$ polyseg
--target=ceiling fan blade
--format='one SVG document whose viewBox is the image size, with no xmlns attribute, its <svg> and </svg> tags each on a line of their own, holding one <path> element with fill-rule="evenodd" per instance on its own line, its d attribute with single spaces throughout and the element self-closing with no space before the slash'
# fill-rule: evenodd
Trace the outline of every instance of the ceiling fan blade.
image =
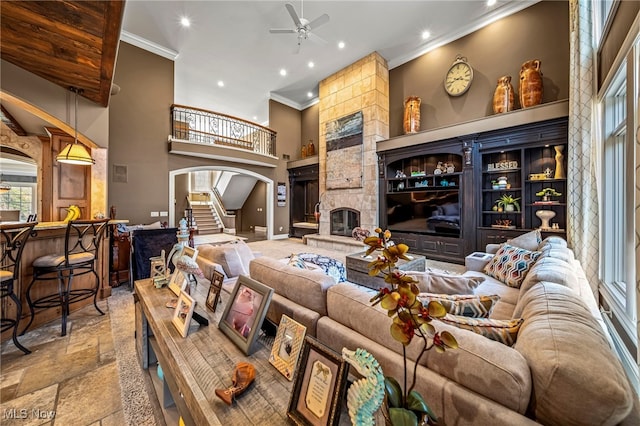
<svg viewBox="0 0 640 426">
<path fill-rule="evenodd" d="M 289 3 L 288 2 L 285 6 L 290 15 L 297 27 L 301 26 L 301 22 L 295 10 L 293 5 Z"/>
<path fill-rule="evenodd" d="M 269 32 L 272 33 L 296 33 L 296 30 L 292 29 L 270 29 Z"/>
<path fill-rule="evenodd" d="M 308 38 L 317 43 L 322 44 L 327 44 L 327 41 L 319 36 L 313 33 L 308 33 Z"/>
<path fill-rule="evenodd" d="M 309 23 L 308 26 L 311 29 L 315 29 L 320 26 L 330 21 L 328 20 L 330 19 L 328 14 L 323 14 Z"/>
</svg>

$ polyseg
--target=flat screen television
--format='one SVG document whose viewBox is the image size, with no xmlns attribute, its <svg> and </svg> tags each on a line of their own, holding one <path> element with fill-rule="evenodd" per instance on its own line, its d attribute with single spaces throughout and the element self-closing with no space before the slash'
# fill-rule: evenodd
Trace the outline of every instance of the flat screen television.
<svg viewBox="0 0 640 426">
<path fill-rule="evenodd" d="M 387 194 L 387 226 L 390 231 L 424 233 L 458 237 L 460 233 L 460 212 L 459 194 L 457 190 L 450 191 L 424 192 L 408 192 Z"/>
</svg>

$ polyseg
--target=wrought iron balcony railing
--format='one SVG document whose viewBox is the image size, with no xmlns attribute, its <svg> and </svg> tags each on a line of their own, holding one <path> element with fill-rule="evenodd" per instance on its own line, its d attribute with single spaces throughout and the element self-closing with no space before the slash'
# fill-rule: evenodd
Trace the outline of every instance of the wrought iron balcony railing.
<svg viewBox="0 0 640 426">
<path fill-rule="evenodd" d="M 276 156 L 276 132 L 264 126 L 231 116 L 201 109 L 173 104 L 171 108 L 172 138 L 205 145 L 233 147 L 260 154 Z"/>
</svg>

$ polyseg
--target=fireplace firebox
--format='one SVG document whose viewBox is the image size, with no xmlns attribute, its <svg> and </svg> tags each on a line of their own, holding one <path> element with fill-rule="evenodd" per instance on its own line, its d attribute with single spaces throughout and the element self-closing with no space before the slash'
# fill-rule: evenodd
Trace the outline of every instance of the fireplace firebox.
<svg viewBox="0 0 640 426">
<path fill-rule="evenodd" d="M 330 212 L 330 235 L 348 236 L 352 236 L 353 229 L 360 226 L 360 212 L 357 210 L 349 208 L 337 208 Z"/>
</svg>

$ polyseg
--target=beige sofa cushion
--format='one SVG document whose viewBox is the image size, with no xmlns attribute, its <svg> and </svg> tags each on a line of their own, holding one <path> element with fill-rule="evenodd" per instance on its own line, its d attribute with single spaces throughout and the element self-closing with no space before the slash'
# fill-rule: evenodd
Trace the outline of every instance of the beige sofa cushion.
<svg viewBox="0 0 640 426">
<path fill-rule="evenodd" d="M 565 261 L 552 257 L 547 256 L 540 259 L 533 265 L 523 281 L 520 290 L 520 298 L 534 285 L 540 281 L 545 281 L 557 283 L 578 292 L 578 280 L 574 270 L 573 266 Z"/>
<path fill-rule="evenodd" d="M 508 239 L 506 243 L 512 246 L 522 248 L 531 251 L 537 251 L 539 246 L 542 241 L 540 230 L 535 230 L 522 234 L 512 239 Z"/>
<path fill-rule="evenodd" d="M 251 261 L 249 267 L 250 277 L 274 289 L 274 292 L 304 307 L 312 310 L 321 315 L 327 315 L 326 291 L 332 286 L 336 285 L 335 280 L 320 270 L 310 270 L 294 267 L 275 259 L 264 257 L 260 257 Z"/>
<path fill-rule="evenodd" d="M 405 271 L 406 275 L 412 276 L 417 281 L 417 285 L 421 292 L 443 294 L 473 294 L 475 289 L 485 280 L 485 275 L 468 276 L 457 274 L 447 274 L 443 272 L 427 271 Z"/>
<path fill-rule="evenodd" d="M 218 245 L 204 244 L 198 246 L 199 253 L 198 258 L 201 257 L 217 264 L 221 265 L 227 277 L 232 278 L 241 275 L 249 275 L 249 262 L 255 258 L 253 253 L 249 247 L 241 239 L 235 242 Z"/>
<path fill-rule="evenodd" d="M 521 413 L 525 412 L 530 398 L 531 384 L 529 368 L 523 357 L 513 349 L 467 330 L 458 329 L 438 321 L 433 321 L 438 331 L 447 330 L 455 336 L 460 347 L 442 354 L 430 349 L 420 360 L 420 364 L 450 379 L 471 390 Z M 369 300 L 377 292 L 352 284 L 342 283 L 330 288 L 327 292 L 327 311 L 331 319 L 381 345 L 400 354 L 403 346 L 391 337 L 389 331 L 392 320 L 380 306 L 372 307 Z M 421 349 L 421 340 L 415 337 L 407 349 L 409 359 L 415 360 Z"/>
<path fill-rule="evenodd" d="M 525 320 L 521 328 L 514 348 L 522 354 L 530 366 L 533 382 L 533 395 L 530 410 L 540 423 L 552 425 L 567 425 L 586 424 L 615 425 L 627 416 L 633 405 L 633 394 L 621 365 L 610 347 L 601 327 L 585 305 L 570 288 L 550 282 L 540 282 L 525 293 L 518 304 L 523 306 L 522 315 Z"/>
</svg>

